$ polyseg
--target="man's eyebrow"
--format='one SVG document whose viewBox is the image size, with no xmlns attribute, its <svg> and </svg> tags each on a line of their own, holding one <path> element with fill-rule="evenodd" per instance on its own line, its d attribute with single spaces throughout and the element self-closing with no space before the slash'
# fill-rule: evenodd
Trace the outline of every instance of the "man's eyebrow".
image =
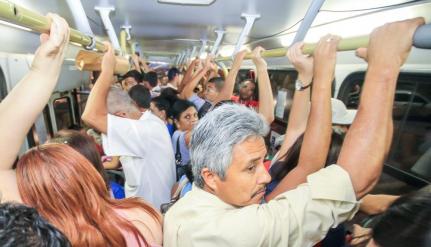
<svg viewBox="0 0 431 247">
<path fill-rule="evenodd" d="M 250 163 L 258 161 L 262 158 L 258 157 L 255 157 L 257 158 L 254 158 L 250 160 L 247 161 L 247 163 Z"/>
</svg>

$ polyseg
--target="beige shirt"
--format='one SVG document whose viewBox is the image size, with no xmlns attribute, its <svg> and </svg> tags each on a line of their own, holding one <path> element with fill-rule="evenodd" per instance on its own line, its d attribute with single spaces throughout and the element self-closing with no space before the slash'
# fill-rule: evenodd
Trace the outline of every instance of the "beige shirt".
<svg viewBox="0 0 431 247">
<path fill-rule="evenodd" d="M 279 195 L 268 203 L 237 208 L 224 202 L 214 195 L 194 186 L 191 192 L 177 202 L 167 213 L 164 220 L 164 247 L 185 246 L 189 247 L 194 246 L 265 246 L 293 246 L 302 247 L 311 246 L 324 238 L 330 227 L 336 227 L 339 223 L 352 218 L 358 209 L 359 203 L 356 199 L 352 184 L 348 172 L 336 165 L 332 165 L 317 172 L 307 177 L 307 183 L 301 185 L 294 189 Z"/>
</svg>

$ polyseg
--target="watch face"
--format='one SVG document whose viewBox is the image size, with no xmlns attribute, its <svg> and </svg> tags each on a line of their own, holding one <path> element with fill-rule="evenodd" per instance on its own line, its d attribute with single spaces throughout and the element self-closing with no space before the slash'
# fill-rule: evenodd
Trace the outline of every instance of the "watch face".
<svg viewBox="0 0 431 247">
<path fill-rule="evenodd" d="M 302 83 L 300 81 L 296 80 L 295 85 L 295 89 L 299 91 L 299 89 L 300 91 L 302 87 Z"/>
</svg>

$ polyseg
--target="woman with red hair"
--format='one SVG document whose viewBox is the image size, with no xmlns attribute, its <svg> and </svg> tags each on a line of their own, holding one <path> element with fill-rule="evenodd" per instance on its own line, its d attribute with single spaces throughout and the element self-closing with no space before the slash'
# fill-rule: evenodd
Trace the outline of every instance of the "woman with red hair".
<svg viewBox="0 0 431 247">
<path fill-rule="evenodd" d="M 162 245 L 162 224 L 160 214 L 150 206 L 139 199 L 133 198 L 118 200 L 110 198 L 104 181 L 101 175 L 87 159 L 72 148 L 64 144 L 44 144 L 30 150 L 22 156 L 17 165 L 16 173 L 18 188 L 23 202 L 36 208 L 40 214 L 64 233 L 69 239 L 73 246 L 135 246 Z"/>
</svg>

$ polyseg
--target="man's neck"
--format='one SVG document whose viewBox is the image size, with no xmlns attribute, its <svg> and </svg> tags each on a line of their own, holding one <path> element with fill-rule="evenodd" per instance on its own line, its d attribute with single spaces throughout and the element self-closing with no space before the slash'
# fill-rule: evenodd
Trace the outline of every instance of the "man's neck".
<svg viewBox="0 0 431 247">
<path fill-rule="evenodd" d="M 173 86 L 171 87 L 175 87 L 176 89 L 177 85 L 176 81 L 172 80 L 174 81 L 170 81 L 166 84 Z"/>
</svg>

